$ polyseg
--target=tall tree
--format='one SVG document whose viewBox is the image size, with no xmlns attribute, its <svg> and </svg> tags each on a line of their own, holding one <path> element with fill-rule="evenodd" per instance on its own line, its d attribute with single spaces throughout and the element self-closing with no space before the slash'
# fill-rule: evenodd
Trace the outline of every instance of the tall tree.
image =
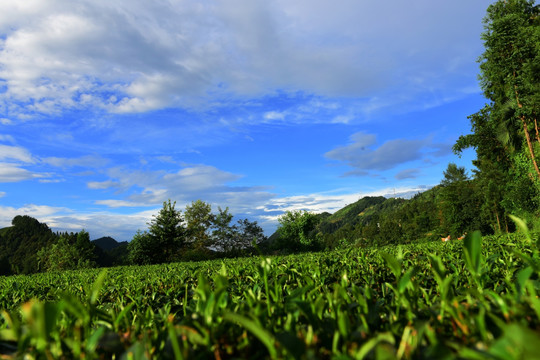
<svg viewBox="0 0 540 360">
<path fill-rule="evenodd" d="M 128 245 L 128 259 L 129 263 L 139 265 L 147 265 L 157 263 L 161 260 L 156 257 L 159 256 L 159 249 L 156 247 L 151 235 L 146 231 L 142 231 L 138 230 Z"/>
<path fill-rule="evenodd" d="M 187 238 L 191 246 L 195 249 L 204 249 L 212 245 L 212 239 L 209 233 L 209 231 L 214 221 L 214 216 L 211 211 L 211 205 L 201 200 L 197 200 L 186 206 L 185 217 L 187 224 Z"/>
<path fill-rule="evenodd" d="M 538 147 L 540 143 L 540 131 L 538 125 L 538 116 L 540 112 L 540 45 L 540 7 L 531 0 L 499 0 L 488 7 L 486 16 L 484 20 L 485 30 L 482 36 L 484 41 L 485 51 L 480 59 L 481 85 L 487 99 L 492 102 L 491 106 L 492 120 L 497 121 L 499 131 L 507 138 L 521 138 L 522 142 L 514 141 L 518 145 L 515 150 L 518 154 L 524 146 L 523 152 L 529 155 L 531 172 L 535 173 L 536 180 L 540 180 L 540 170 L 538 164 Z"/>
<path fill-rule="evenodd" d="M 237 223 L 235 226 L 235 248 L 240 249 L 244 249 L 250 247 L 253 243 L 258 244 L 266 241 L 266 237 L 262 228 L 258 225 L 257 221 L 250 221 L 247 219 L 242 219 L 237 221 Z"/>
<path fill-rule="evenodd" d="M 155 250 L 152 262 L 159 263 L 175 260 L 178 252 L 185 244 L 185 229 L 183 226 L 183 220 L 181 211 L 175 209 L 176 202 L 171 202 L 170 198 L 168 201 L 163 203 L 163 207 L 159 212 L 157 216 L 154 216 L 150 223 L 148 232 Z"/>
<path fill-rule="evenodd" d="M 181 212 L 175 209 L 176 202 L 168 201 L 163 203 L 162 208 L 157 215 L 154 215 L 152 220 L 148 224 L 150 229 L 144 232 L 138 231 L 137 232 L 128 246 L 129 253 L 128 257 L 130 261 L 135 264 L 155 264 L 173 261 L 178 259 L 178 253 L 185 244 L 185 230 L 183 226 L 183 220 Z"/>
<path fill-rule="evenodd" d="M 213 219 L 212 229 L 212 240 L 213 244 L 219 247 L 222 251 L 226 253 L 230 253 L 234 249 L 235 245 L 235 227 L 231 225 L 232 220 L 233 216 L 229 211 L 228 207 L 224 210 L 220 207 L 218 207 L 218 214 L 215 215 Z"/>
<path fill-rule="evenodd" d="M 444 177 L 441 183 L 442 188 L 440 192 L 440 204 L 442 216 L 441 229 L 445 234 L 449 234 L 453 237 L 460 236 L 463 232 L 481 229 L 481 223 L 478 215 L 480 206 L 480 200 L 473 181 L 467 176 L 465 168 L 459 167 L 454 163 L 450 163 L 444 173 Z"/>
</svg>

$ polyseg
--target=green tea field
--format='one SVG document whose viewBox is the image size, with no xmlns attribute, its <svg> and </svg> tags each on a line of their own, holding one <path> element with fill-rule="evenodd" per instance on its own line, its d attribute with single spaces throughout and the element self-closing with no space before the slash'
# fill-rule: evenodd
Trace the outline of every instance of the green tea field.
<svg viewBox="0 0 540 360">
<path fill-rule="evenodd" d="M 268 358 L 315 359 L 458 358 L 481 359 L 532 359 L 540 357 L 540 265 L 537 246 L 533 239 L 517 235 L 482 237 L 476 232 L 463 241 L 437 242 L 382 248 L 349 248 L 326 252 L 274 257 L 258 257 L 215 261 L 37 274 L 29 276 L 0 277 L 0 359 L 193 359 Z"/>
</svg>

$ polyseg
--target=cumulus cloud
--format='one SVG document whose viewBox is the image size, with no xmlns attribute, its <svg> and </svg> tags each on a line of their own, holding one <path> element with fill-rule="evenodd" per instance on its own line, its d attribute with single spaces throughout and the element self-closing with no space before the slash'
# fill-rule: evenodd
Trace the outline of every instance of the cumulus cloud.
<svg viewBox="0 0 540 360">
<path fill-rule="evenodd" d="M 87 108 L 115 112 L 139 112 L 173 106 L 184 107 L 198 104 L 202 100 L 270 94 L 278 90 L 330 96 L 363 97 L 367 98 L 382 97 L 398 103 L 406 98 L 427 95 L 452 89 L 465 89 L 475 84 L 475 69 L 466 60 L 477 56 L 481 45 L 478 39 L 471 41 L 471 32 L 481 31 L 480 20 L 489 1 L 468 2 L 464 0 L 444 3 L 421 0 L 412 5 L 395 1 L 390 8 L 386 3 L 347 0 L 338 4 L 321 1 L 259 1 L 245 0 L 197 2 L 151 2 L 140 0 L 97 1 L 86 0 L 74 2 L 69 0 L 29 1 L 6 0 L 0 3 L 0 77 L 3 81 L 3 99 L 10 102 L 14 114 L 55 113 L 67 108 Z"/>
<path fill-rule="evenodd" d="M 443 144 L 435 144 L 430 138 L 419 140 L 399 139 L 389 140 L 375 148 L 377 136 L 361 132 L 350 135 L 350 144 L 336 148 L 326 153 L 324 157 L 346 163 L 354 169 L 345 175 L 356 175 L 361 176 L 370 174 L 371 171 L 382 171 L 392 169 L 402 164 L 422 159 L 429 156 L 441 156 L 449 154 L 449 149 Z"/>
<path fill-rule="evenodd" d="M 33 163 L 34 160 L 30 152 L 26 149 L 21 147 L 4 145 L 0 145 L 0 160 L 13 160 L 25 163 Z"/>
<path fill-rule="evenodd" d="M 11 222 L 14 217 L 18 215 L 28 215 L 33 217 L 43 222 L 44 220 L 39 219 L 48 219 L 52 215 L 61 211 L 65 211 L 68 209 L 57 207 L 53 207 L 33 204 L 29 204 L 16 208 L 17 207 L 0 206 L 0 228 L 3 227 L 11 226 Z M 48 225 L 51 226 L 51 225 L 49 220 Z"/>
<path fill-rule="evenodd" d="M 175 171 L 136 171 L 118 167 L 109 169 L 107 173 L 110 179 L 102 182 L 88 182 L 87 186 L 92 189 L 107 190 L 115 190 L 123 199 L 102 199 L 94 202 L 99 205 L 104 205 L 112 208 L 125 207 L 156 206 L 169 199 L 175 200 L 182 204 L 188 203 L 194 200 L 199 199 L 221 206 L 227 206 L 238 212 L 247 213 L 255 207 L 274 196 L 267 189 L 259 187 L 243 187 L 230 185 L 241 178 L 241 176 L 224 171 L 212 166 L 204 165 L 190 165 Z"/>
</svg>

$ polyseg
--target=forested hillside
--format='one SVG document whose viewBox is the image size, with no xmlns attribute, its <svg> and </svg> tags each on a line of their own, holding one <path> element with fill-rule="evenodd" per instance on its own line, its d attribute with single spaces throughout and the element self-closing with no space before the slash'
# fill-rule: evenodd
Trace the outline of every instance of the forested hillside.
<svg viewBox="0 0 540 360">
<path fill-rule="evenodd" d="M 83 230 L 77 233 L 54 233 L 45 223 L 41 223 L 36 219 L 26 215 L 18 215 L 12 221 L 12 226 L 0 229 L 0 275 L 21 274 L 26 274 L 44 271 L 61 270 L 118 265 L 123 264 L 127 253 L 127 243 L 118 243 L 110 237 L 108 243 L 112 247 L 112 241 L 118 245 L 109 250 L 98 247 L 103 241 L 91 242 L 89 233 Z"/>
</svg>

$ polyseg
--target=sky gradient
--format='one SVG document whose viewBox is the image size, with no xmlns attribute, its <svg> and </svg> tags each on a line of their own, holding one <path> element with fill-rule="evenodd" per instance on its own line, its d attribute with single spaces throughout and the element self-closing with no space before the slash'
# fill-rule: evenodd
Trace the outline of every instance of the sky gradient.
<svg viewBox="0 0 540 360">
<path fill-rule="evenodd" d="M 473 150 L 458 158 L 450 149 L 460 135 L 470 132 L 468 116 L 479 110 L 485 102 L 478 84 L 478 58 L 482 52 L 482 20 L 491 1 L 440 1 L 424 0 L 378 2 L 363 0 L 325 1 L 215 0 L 211 1 L 77 0 L 4 0 L 0 2 L 0 227 L 9 226 L 14 215 L 27 214 L 47 223 L 54 231 L 89 231 L 92 239 L 105 236 L 127 241 L 157 213 L 166 199 L 176 200 L 178 209 L 197 199 L 211 203 L 214 209 L 227 207 L 238 217 L 258 221 L 269 236 L 276 228 L 278 216 L 287 210 L 334 211 L 367 195 L 408 196 L 438 184 L 449 161 L 472 170 Z"/>
</svg>

